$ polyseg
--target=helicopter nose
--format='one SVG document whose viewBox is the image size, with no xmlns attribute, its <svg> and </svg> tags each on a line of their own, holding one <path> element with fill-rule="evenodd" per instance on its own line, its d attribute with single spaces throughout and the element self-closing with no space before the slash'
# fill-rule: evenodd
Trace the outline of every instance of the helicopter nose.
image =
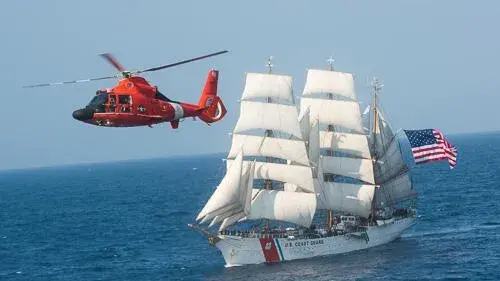
<svg viewBox="0 0 500 281">
<path fill-rule="evenodd" d="M 93 112 L 92 110 L 84 109 L 78 109 L 73 112 L 73 118 L 80 121 L 85 121 L 93 118 Z"/>
</svg>

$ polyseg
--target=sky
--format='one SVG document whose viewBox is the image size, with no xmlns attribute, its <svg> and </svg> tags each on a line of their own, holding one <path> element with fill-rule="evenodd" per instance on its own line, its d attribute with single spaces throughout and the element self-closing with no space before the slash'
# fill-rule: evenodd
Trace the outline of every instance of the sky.
<svg viewBox="0 0 500 281">
<path fill-rule="evenodd" d="M 303 88 L 307 68 L 326 68 L 328 56 L 334 55 L 336 70 L 355 74 L 357 94 L 362 102 L 369 100 L 367 80 L 376 75 L 385 85 L 379 100 L 393 128 L 419 129 L 438 128 L 447 134 L 500 130 L 497 108 L 500 101 L 498 71 L 500 63 L 500 41 L 497 30 L 500 25 L 500 2 L 496 1 L 297 1 L 273 1 L 265 0 L 243 1 L 128 1 L 31 1 L 3 0 L 0 12 L 1 107 L 0 112 L 0 169 L 13 169 L 67 164 L 165 157 L 228 151 L 231 143 L 230 133 L 237 121 L 240 97 L 244 86 L 245 72 L 263 72 L 268 55 L 274 57 L 275 73 L 292 75 L 294 79 L 294 95 L 299 96 Z M 147 79 L 172 99 L 195 103 L 199 98 L 208 70 L 213 67 L 220 70 L 219 93 L 226 105 L 229 114 L 221 121 L 209 127 L 201 121 L 184 120 L 177 131 L 167 123 L 150 128 L 102 128 L 78 122 L 71 117 L 72 111 L 85 106 L 99 88 L 113 87 L 118 81 L 113 80 L 31 89 L 23 89 L 23 85 L 106 76 L 116 72 L 97 54 L 112 52 L 127 69 L 152 67 L 228 48 L 230 53 L 185 65 L 145 75 Z"/>
</svg>

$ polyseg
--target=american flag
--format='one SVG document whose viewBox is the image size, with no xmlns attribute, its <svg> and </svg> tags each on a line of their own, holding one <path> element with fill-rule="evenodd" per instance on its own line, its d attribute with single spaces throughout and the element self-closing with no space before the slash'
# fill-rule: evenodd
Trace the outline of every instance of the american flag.
<svg viewBox="0 0 500 281">
<path fill-rule="evenodd" d="M 425 129 L 423 130 L 404 130 L 409 140 L 415 161 L 416 164 L 421 164 L 433 161 L 444 160 L 448 160 L 451 170 L 455 167 L 457 159 L 457 151 L 456 147 L 447 141 L 439 130 L 435 129 Z"/>
</svg>

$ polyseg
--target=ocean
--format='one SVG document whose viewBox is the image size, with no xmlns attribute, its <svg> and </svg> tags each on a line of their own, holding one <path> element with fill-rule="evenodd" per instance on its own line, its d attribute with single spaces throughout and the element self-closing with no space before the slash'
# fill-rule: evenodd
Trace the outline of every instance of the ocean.
<svg viewBox="0 0 500 281">
<path fill-rule="evenodd" d="M 500 133 L 452 135 L 450 139 L 459 149 L 458 165 L 451 171 L 446 162 L 422 165 L 412 168 L 416 190 L 419 194 L 417 224 L 392 243 L 367 250 L 340 255 L 296 261 L 279 264 L 225 268 L 222 256 L 200 235 L 186 226 L 192 222 L 224 174 L 223 154 L 55 167 L 20 170 L 0 171 L 0 280 L 246 280 L 500 280 Z"/>
</svg>

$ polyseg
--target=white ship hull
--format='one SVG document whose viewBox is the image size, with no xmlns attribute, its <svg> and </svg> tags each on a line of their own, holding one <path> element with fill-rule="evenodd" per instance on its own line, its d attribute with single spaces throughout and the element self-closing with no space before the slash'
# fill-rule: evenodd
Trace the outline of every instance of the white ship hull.
<svg viewBox="0 0 500 281">
<path fill-rule="evenodd" d="M 403 231 L 414 224 L 414 218 L 406 218 L 395 220 L 384 225 L 378 226 L 368 227 L 366 232 L 368 239 L 361 233 L 353 233 L 342 235 L 311 239 L 268 238 L 244 238 L 237 236 L 219 235 L 220 240 L 215 245 L 221 252 L 225 260 L 227 267 L 251 264 L 270 263 L 275 263 L 290 260 L 302 259 L 350 252 L 369 248 L 388 243 L 400 237 Z"/>
</svg>

